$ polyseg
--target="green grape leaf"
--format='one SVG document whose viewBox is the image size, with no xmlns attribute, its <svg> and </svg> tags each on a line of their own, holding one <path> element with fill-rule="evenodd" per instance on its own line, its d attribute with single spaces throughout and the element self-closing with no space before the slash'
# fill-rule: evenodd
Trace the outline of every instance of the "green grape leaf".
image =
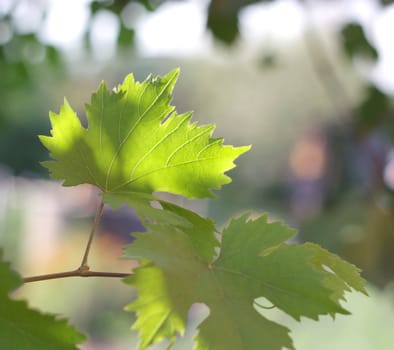
<svg viewBox="0 0 394 350">
<path fill-rule="evenodd" d="M 213 259 L 215 252 L 215 248 L 219 246 L 219 242 L 215 236 L 215 228 L 214 223 L 211 219 L 204 218 L 191 211 L 148 194 L 139 194 L 135 193 L 132 197 L 129 193 L 103 193 L 103 201 L 115 209 L 125 203 L 133 207 L 143 224 L 154 223 L 168 226 L 174 228 L 180 228 L 188 235 L 191 242 L 198 254 L 208 261 Z M 159 208 L 152 206 L 152 202 L 158 204 Z"/>
<path fill-rule="evenodd" d="M 2 252 L 0 249 L 0 276 L 1 280 L 0 287 L 0 349 L 35 350 L 33 349 L 48 350 L 77 350 L 76 345 L 85 341 L 85 336 L 78 332 L 65 321 L 58 318 L 52 315 L 41 313 L 28 307 L 25 301 L 18 300 L 14 300 L 9 297 L 9 293 L 16 288 L 23 284 L 18 274 L 11 270 L 9 264 L 3 261 L 2 256 Z"/>
<path fill-rule="evenodd" d="M 178 334 L 184 333 L 187 313 L 194 303 L 204 303 L 209 309 L 209 316 L 199 325 L 196 339 L 196 349 L 235 350 L 245 349 L 249 350 L 294 348 L 287 328 L 264 317 L 256 299 L 263 297 L 298 321 L 303 316 L 317 320 L 320 315 L 348 314 L 339 302 L 344 299 L 344 292 L 353 289 L 366 294 L 363 280 L 354 266 L 314 244 L 299 245 L 286 243 L 296 232 L 279 222 L 269 223 L 266 214 L 252 221 L 247 213 L 237 218 L 232 220 L 222 234 L 219 254 L 212 251 L 210 256 L 202 256 L 193 242 L 193 223 L 186 228 L 164 224 L 146 224 L 149 232 L 135 234 L 137 239 L 125 249 L 125 257 L 140 259 L 141 265 L 135 270 L 133 275 L 125 279 L 125 283 L 138 288 L 138 298 L 127 306 L 126 310 L 135 311 L 138 317 L 133 327 L 141 333 L 139 349 L 143 349 L 166 338 L 175 343 Z M 196 230 L 195 235 L 201 234 Z"/>
<path fill-rule="evenodd" d="M 66 100 L 59 114 L 50 113 L 52 136 L 40 136 L 40 140 L 49 151 L 54 160 L 43 162 L 55 179 L 63 179 L 66 187 L 90 182 L 106 193 L 119 192 L 132 194 L 136 192 L 151 193 L 155 191 L 166 191 L 192 198 L 213 197 L 211 189 L 217 189 L 232 180 L 223 173 L 235 167 L 233 160 L 248 150 L 249 146 L 235 148 L 231 146 L 223 146 L 221 138 L 211 139 L 214 125 L 199 126 L 195 123 L 189 123 L 193 113 L 177 114 L 169 103 L 171 99 L 171 94 L 179 73 L 177 68 L 163 77 L 148 77 L 143 83 L 135 82 L 132 74 L 128 75 L 122 84 L 112 91 L 107 90 L 106 84 L 102 82 L 97 92 L 93 93 L 91 104 L 86 106 L 88 127 L 84 128 L 77 116 Z"/>
</svg>

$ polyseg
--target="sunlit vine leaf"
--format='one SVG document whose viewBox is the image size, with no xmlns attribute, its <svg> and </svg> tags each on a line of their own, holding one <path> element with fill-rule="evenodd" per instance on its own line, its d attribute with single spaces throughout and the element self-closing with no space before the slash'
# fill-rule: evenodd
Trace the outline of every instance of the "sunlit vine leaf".
<svg viewBox="0 0 394 350">
<path fill-rule="evenodd" d="M 62 106 L 59 114 L 50 113 L 52 136 L 40 136 L 41 141 L 48 149 L 54 160 L 42 163 L 50 170 L 52 178 L 64 179 L 64 185 L 70 186 L 85 183 L 93 184 L 106 193 L 117 192 L 141 192 L 166 191 L 192 198 L 212 197 L 211 189 L 216 189 L 232 180 L 223 173 L 234 167 L 234 159 L 248 150 L 248 146 L 236 148 L 222 145 L 223 140 L 210 138 L 215 125 L 199 126 L 195 123 L 189 123 L 193 113 L 177 114 L 170 104 L 171 94 L 180 70 L 174 70 L 163 77 L 148 77 L 143 83 L 135 82 L 132 74 L 128 75 L 122 84 L 112 91 L 108 90 L 104 82 L 100 86 L 97 92 L 93 94 L 91 104 L 85 106 L 89 126 L 85 129 L 67 101 Z"/>
</svg>

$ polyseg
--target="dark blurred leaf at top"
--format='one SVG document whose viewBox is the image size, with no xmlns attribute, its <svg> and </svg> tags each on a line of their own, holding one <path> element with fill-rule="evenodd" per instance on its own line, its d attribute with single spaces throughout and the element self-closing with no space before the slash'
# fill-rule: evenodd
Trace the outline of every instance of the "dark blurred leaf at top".
<svg viewBox="0 0 394 350">
<path fill-rule="evenodd" d="M 388 111 L 390 106 L 390 102 L 388 97 L 375 86 L 372 85 L 367 88 L 365 96 L 359 107 L 357 111 L 357 119 L 359 127 L 363 129 L 369 129 L 374 128 L 381 124 L 385 116 Z"/>
<path fill-rule="evenodd" d="M 244 7 L 258 2 L 267 2 L 271 0 L 265 0 L 261 1 L 257 0 L 212 0 L 208 10 L 207 27 L 213 34 L 215 38 L 227 44 L 232 44 L 239 35 L 238 18 L 239 11 Z"/>
<path fill-rule="evenodd" d="M 124 25 L 122 22 L 118 36 L 118 46 L 123 48 L 132 47 L 134 44 L 135 35 L 135 31 L 124 26 Z"/>
<path fill-rule="evenodd" d="M 104 9 L 111 11 L 116 14 L 119 15 L 124 7 L 125 6 L 129 3 L 129 0 L 120 0 L 116 1 L 93 1 L 90 6 L 92 14 L 96 14 L 99 10 Z"/>
<path fill-rule="evenodd" d="M 357 56 L 361 56 L 367 58 L 375 60 L 378 58 L 378 53 L 374 46 L 370 43 L 366 37 L 362 26 L 356 23 L 349 23 L 342 29 L 341 33 L 343 46 L 345 51 L 350 58 L 353 58 Z"/>
<path fill-rule="evenodd" d="M 64 64 L 63 59 L 60 52 L 59 51 L 56 47 L 52 46 L 48 45 L 50 46 L 46 46 L 46 57 L 48 61 L 49 64 L 53 67 L 60 70 L 64 68 Z"/>
<path fill-rule="evenodd" d="M 92 2 L 90 6 L 92 14 L 94 14 L 101 9 L 109 10 L 113 12 L 118 15 L 120 14 L 124 7 L 128 4 L 133 2 L 142 4 L 148 11 L 153 11 L 165 0 L 159 0 L 155 1 L 149 0 L 104 0 L 101 1 L 97 0 Z"/>
<path fill-rule="evenodd" d="M 157 1 L 153 1 L 153 4 L 151 0 L 136 0 L 135 2 L 141 3 L 148 11 L 154 11 L 163 1 L 164 0 Z"/>
<path fill-rule="evenodd" d="M 389 5 L 394 3 L 394 0 L 380 0 L 380 3 L 383 5 Z"/>
</svg>

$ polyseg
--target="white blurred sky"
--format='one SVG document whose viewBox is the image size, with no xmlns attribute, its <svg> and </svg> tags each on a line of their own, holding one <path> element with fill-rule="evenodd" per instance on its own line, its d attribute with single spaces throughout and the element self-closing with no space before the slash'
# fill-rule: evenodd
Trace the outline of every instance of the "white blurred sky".
<svg viewBox="0 0 394 350">
<path fill-rule="evenodd" d="M 307 15 L 296 0 L 279 0 L 271 3 L 252 5 L 243 10 L 240 16 L 240 28 L 243 41 L 251 47 L 259 45 L 266 39 L 279 43 L 294 40 L 300 37 L 309 20 L 323 27 L 327 25 L 334 26 L 355 19 L 366 25 L 367 33 L 379 51 L 379 59 L 370 76 L 387 92 L 394 93 L 394 6 L 388 6 L 383 10 L 375 0 L 322 1 L 324 2 L 309 1 L 312 10 Z M 156 12 L 149 13 L 139 4 L 130 4 L 124 14 L 123 19 L 126 24 L 135 25 L 137 32 L 137 49 L 142 56 L 202 56 L 211 55 L 214 50 L 213 39 L 205 29 L 206 13 L 208 0 L 187 0 L 185 1 L 164 3 Z M 35 25 L 35 1 L 48 1 L 49 11 L 41 35 L 47 42 L 63 47 L 65 51 L 74 53 L 81 43 L 81 38 L 89 19 L 89 0 L 25 0 L 16 7 L 17 16 L 21 19 L 18 23 L 20 31 L 27 31 Z M 104 12 L 94 18 L 91 31 L 93 49 L 98 59 L 106 60 L 114 54 L 116 45 L 115 40 L 119 27 L 118 19 L 110 12 Z M 0 0 L 0 12 L 10 4 L 13 0 Z M 23 19 L 29 16 L 29 22 Z"/>
</svg>

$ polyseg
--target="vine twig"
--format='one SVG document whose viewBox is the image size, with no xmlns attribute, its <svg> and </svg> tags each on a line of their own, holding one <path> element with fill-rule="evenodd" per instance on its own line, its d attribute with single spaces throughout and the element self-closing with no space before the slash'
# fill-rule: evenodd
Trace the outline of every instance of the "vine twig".
<svg viewBox="0 0 394 350">
<path fill-rule="evenodd" d="M 104 204 L 105 203 L 101 202 L 97 210 L 96 214 L 90 233 L 81 264 L 79 268 L 75 270 L 54 273 L 27 277 L 23 278 L 23 282 L 26 283 L 46 280 L 55 279 L 65 278 L 70 277 L 106 277 L 121 278 L 126 277 L 130 275 L 130 273 L 107 272 L 101 271 L 90 271 L 90 267 L 88 265 L 88 258 L 92 242 L 94 237 L 97 230 L 98 225 L 103 212 Z"/>
<path fill-rule="evenodd" d="M 96 231 L 101 217 L 103 212 L 104 204 L 105 203 L 101 202 L 97 210 L 95 219 L 93 224 L 91 230 L 87 244 L 81 264 L 80 269 L 85 269 L 89 270 L 88 263 L 88 258 L 90 250 L 91 245 Z"/>
<path fill-rule="evenodd" d="M 80 268 L 79 269 L 63 272 L 33 276 L 23 278 L 23 282 L 26 283 L 40 281 L 53 279 L 57 279 L 71 277 L 105 277 L 122 278 L 126 277 L 130 275 L 130 273 L 107 272 L 99 271 L 89 271 L 88 269 Z"/>
</svg>

